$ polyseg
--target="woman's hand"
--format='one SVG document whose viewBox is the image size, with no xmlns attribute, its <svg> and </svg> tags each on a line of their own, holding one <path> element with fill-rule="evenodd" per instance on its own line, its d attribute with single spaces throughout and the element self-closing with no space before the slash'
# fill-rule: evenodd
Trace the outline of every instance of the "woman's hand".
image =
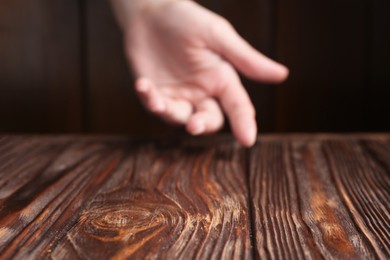
<svg viewBox="0 0 390 260">
<path fill-rule="evenodd" d="M 252 146 L 256 139 L 257 130 L 255 118 L 255 110 L 247 93 L 241 82 L 235 69 L 252 79 L 264 82 L 279 83 L 286 79 L 288 71 L 285 67 L 271 60 L 258 52 L 239 36 L 231 25 L 223 18 L 193 2 L 188 0 L 112 0 L 117 15 L 125 36 L 125 48 L 129 62 L 137 78 L 135 85 L 137 92 L 147 109 L 169 122 L 185 125 L 188 132 L 194 135 L 206 134 L 216 132 L 223 126 L 225 112 L 229 120 L 233 133 L 240 143 L 246 146 Z"/>
</svg>

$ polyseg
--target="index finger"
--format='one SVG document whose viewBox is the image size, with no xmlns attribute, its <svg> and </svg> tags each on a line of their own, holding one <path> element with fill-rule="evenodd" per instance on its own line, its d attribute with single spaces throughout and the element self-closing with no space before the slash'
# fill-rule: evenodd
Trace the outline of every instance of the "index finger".
<svg viewBox="0 0 390 260">
<path fill-rule="evenodd" d="M 223 109 L 227 115 L 233 132 L 238 141 L 243 145 L 248 147 L 253 146 L 256 140 L 257 130 L 255 107 L 254 107 L 247 92 L 244 87 L 241 83 L 239 78 L 236 72 L 231 67 L 230 77 L 226 77 L 228 78 L 217 94 L 217 96 Z"/>
</svg>

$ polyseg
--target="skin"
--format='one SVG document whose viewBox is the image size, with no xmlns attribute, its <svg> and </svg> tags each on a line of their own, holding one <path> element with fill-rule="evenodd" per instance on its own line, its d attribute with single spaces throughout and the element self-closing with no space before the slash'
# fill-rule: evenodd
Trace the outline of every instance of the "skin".
<svg viewBox="0 0 390 260">
<path fill-rule="evenodd" d="M 237 33 L 228 21 L 216 14 L 189 0 L 110 0 L 124 34 L 126 54 L 130 65 L 136 77 L 135 88 L 146 109 L 157 115 L 168 122 L 183 125 L 191 135 L 211 134 L 221 129 L 224 123 L 224 113 L 226 114 L 235 137 L 244 146 L 252 146 L 256 140 L 257 130 L 254 107 L 248 95 L 239 78 L 237 70 L 250 79 L 270 83 L 280 83 L 288 77 L 288 69 L 282 65 L 266 57 L 252 47 L 243 39 Z"/>
</svg>

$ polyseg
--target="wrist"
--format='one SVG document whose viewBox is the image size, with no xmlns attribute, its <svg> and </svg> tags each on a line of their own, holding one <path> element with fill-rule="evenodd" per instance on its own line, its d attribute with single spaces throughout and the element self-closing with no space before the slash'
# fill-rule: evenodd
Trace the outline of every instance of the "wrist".
<svg viewBox="0 0 390 260">
<path fill-rule="evenodd" d="M 110 0 L 112 7 L 118 22 L 120 26 L 123 31 L 127 31 L 128 27 L 133 25 L 136 21 L 141 20 L 152 13 L 161 8 L 174 2 L 181 1 L 179 0 Z"/>
</svg>

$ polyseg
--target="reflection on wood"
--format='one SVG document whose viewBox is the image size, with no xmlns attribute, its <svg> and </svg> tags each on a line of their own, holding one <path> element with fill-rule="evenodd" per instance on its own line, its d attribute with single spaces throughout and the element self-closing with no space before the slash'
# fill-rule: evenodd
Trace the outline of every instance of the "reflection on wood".
<svg viewBox="0 0 390 260">
<path fill-rule="evenodd" d="M 364 136 L 270 136 L 261 138 L 254 148 L 246 151 L 229 138 L 215 138 L 165 141 L 139 141 L 122 138 L 96 137 L 30 137 L 8 136 L 0 137 L 0 258 L 37 258 L 46 257 L 59 259 L 100 258 L 174 258 L 228 259 L 235 258 L 299 259 L 338 258 L 390 258 L 389 186 L 390 135 Z"/>
</svg>

